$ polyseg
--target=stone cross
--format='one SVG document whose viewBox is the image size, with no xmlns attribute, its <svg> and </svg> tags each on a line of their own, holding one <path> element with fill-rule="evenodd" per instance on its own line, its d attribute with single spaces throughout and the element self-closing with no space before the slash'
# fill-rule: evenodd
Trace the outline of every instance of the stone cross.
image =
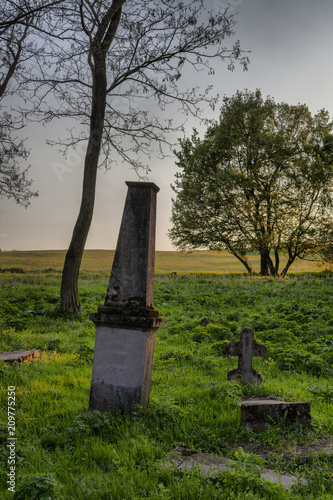
<svg viewBox="0 0 333 500">
<path fill-rule="evenodd" d="M 238 356 L 238 368 L 228 372 L 227 376 L 228 380 L 240 380 L 251 384 L 255 383 L 260 384 L 262 380 L 262 376 L 252 368 L 252 358 L 264 356 L 267 352 L 266 346 L 254 342 L 254 334 L 250 328 L 246 327 L 240 333 L 240 342 L 231 342 L 226 347 L 226 352 L 232 356 Z"/>
<path fill-rule="evenodd" d="M 108 288 L 104 306 L 100 306 L 97 313 L 91 314 L 90 319 L 96 324 L 96 334 L 89 407 L 90 410 L 132 412 L 138 404 L 144 406 L 148 403 L 150 391 L 156 331 L 162 322 L 153 306 L 154 285 L 155 239 L 156 213 L 156 196 L 159 189 L 154 183 L 138 182 L 126 182 L 128 191 Z"/>
</svg>

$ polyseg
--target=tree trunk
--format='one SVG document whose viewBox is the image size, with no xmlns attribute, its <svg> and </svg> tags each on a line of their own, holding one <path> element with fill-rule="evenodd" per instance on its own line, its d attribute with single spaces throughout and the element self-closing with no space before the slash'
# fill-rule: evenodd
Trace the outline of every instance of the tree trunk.
<svg viewBox="0 0 333 500">
<path fill-rule="evenodd" d="M 275 268 L 272 260 L 270 256 L 268 256 L 268 266 L 269 274 L 273 276 L 275 276 Z"/>
<path fill-rule="evenodd" d="M 295 260 L 297 255 L 297 250 L 296 248 L 294 252 L 292 252 L 291 248 L 288 248 L 288 260 L 286 265 L 281 274 L 281 278 L 285 278 L 286 275 L 288 270 Z"/>
<path fill-rule="evenodd" d="M 293 263 L 296 257 L 292 257 L 294 258 L 289 258 L 289 260 L 288 260 L 286 265 L 281 274 L 281 277 L 284 278 L 285 278 L 286 275 L 290 267 Z"/>
<path fill-rule="evenodd" d="M 246 269 L 247 269 L 248 273 L 252 274 L 253 272 L 252 268 L 250 266 L 247 261 L 243 258 L 235 254 L 234 254 L 237 259 L 239 259 L 239 261 L 243 264 Z"/>
<path fill-rule="evenodd" d="M 275 249 L 275 274 L 276 272 L 275 276 L 279 276 L 278 275 L 280 260 L 279 253 L 277 249 Z"/>
<path fill-rule="evenodd" d="M 268 254 L 268 266 L 270 274 L 275 277 L 278 276 L 279 262 L 279 255 L 278 250 L 275 249 L 275 266 L 270 256 Z"/>
<path fill-rule="evenodd" d="M 227 248 L 230 252 L 233 255 L 242 263 L 248 272 L 252 274 L 253 272 L 253 271 L 247 260 L 245 256 L 242 256 L 239 254 L 234 250 L 232 248 L 230 245 L 227 245 Z"/>
<path fill-rule="evenodd" d="M 260 275 L 263 276 L 268 276 L 269 274 L 269 261 L 270 257 L 269 254 L 269 250 L 265 249 L 266 250 L 261 251 L 260 258 Z"/>
<path fill-rule="evenodd" d="M 66 313 L 71 311 L 77 315 L 80 311 L 80 306 L 78 302 L 78 285 L 79 271 L 86 241 L 89 231 L 93 215 L 97 171 L 102 142 L 106 105 L 107 89 L 106 56 L 113 40 L 118 27 L 121 15 L 121 8 L 125 0 L 114 0 L 101 21 L 95 37 L 90 46 L 90 52 L 88 56 L 88 63 L 91 68 L 93 79 L 89 139 L 85 160 L 83 186 L 80 211 L 74 229 L 71 242 L 66 255 L 62 276 L 61 295 L 61 307 Z"/>
<path fill-rule="evenodd" d="M 93 215 L 95 196 L 95 189 L 99 157 L 101 148 L 106 102 L 107 83 L 106 76 L 105 59 L 101 53 L 100 56 L 95 55 L 94 74 L 94 78 L 92 94 L 92 104 L 90 124 L 90 132 L 87 150 L 85 159 L 83 185 L 81 204 L 80 209 L 71 240 L 66 256 L 62 275 L 61 294 L 61 307 L 64 312 L 72 312 L 77 315 L 80 311 L 80 306 L 78 302 L 78 285 L 79 271 L 86 241 L 89 231 Z"/>
</svg>

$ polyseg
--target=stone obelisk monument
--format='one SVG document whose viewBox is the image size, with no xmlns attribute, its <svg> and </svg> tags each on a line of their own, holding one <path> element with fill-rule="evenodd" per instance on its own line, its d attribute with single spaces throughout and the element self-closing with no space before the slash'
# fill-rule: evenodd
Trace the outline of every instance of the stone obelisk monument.
<svg viewBox="0 0 333 500">
<path fill-rule="evenodd" d="M 100 306 L 97 313 L 91 314 L 90 319 L 96 324 L 96 333 L 89 410 L 132 412 L 137 404 L 145 406 L 149 401 L 156 331 L 162 322 L 153 306 L 154 284 L 156 205 L 156 196 L 159 189 L 154 183 L 138 182 L 126 182 L 128 189 L 111 275 L 104 306 Z"/>
</svg>

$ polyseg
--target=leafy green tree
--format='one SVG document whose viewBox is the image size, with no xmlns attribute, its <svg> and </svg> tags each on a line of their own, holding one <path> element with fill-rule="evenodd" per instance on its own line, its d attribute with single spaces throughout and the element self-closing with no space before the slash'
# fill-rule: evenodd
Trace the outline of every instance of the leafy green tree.
<svg viewBox="0 0 333 500">
<path fill-rule="evenodd" d="M 202 141 L 195 130 L 191 138 L 180 141 L 181 150 L 176 153 L 181 172 L 176 174 L 176 181 L 173 187 L 177 197 L 173 200 L 172 219 L 173 226 L 169 233 L 171 240 L 179 249 L 188 250 L 203 248 L 214 250 L 226 249 L 242 262 L 249 273 L 253 271 L 247 255 L 253 251 L 260 252 L 260 275 L 279 275 L 280 254 L 287 256 L 287 262 L 281 274 L 283 278 L 295 259 L 307 258 L 317 252 L 320 235 L 333 225 L 332 211 L 333 165 L 333 147 L 332 124 L 326 111 L 322 110 L 313 117 L 306 105 L 276 104 L 272 98 L 263 99 L 261 92 L 238 91 L 234 97 L 224 99 L 219 122 L 209 127 Z"/>
</svg>

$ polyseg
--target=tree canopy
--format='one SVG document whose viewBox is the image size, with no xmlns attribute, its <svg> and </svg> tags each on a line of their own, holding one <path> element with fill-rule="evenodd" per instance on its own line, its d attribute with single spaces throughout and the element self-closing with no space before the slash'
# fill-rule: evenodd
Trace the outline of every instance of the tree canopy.
<svg viewBox="0 0 333 500">
<path fill-rule="evenodd" d="M 157 146 L 167 145 L 170 132 L 180 130 L 186 115 L 198 115 L 204 102 L 214 107 L 216 99 L 211 86 L 200 87 L 194 84 L 187 88 L 182 84 L 181 79 L 185 68 L 214 74 L 214 61 L 225 61 L 232 70 L 237 60 L 246 70 L 249 58 L 242 53 L 238 40 L 228 48 L 225 41 L 235 34 L 236 18 L 224 8 L 211 11 L 205 6 L 204 0 L 145 0 L 138 2 L 131 0 L 69 0 L 63 5 L 53 7 L 52 15 L 45 18 L 43 27 L 45 35 L 43 49 L 38 55 L 38 63 L 33 64 L 27 73 L 26 84 L 22 86 L 22 95 L 26 96 L 30 88 L 29 104 L 35 104 L 29 111 L 45 122 L 58 118 L 72 118 L 77 122 L 70 130 L 68 135 L 55 142 L 63 151 L 89 140 L 97 79 L 102 80 L 101 70 L 105 71 L 105 90 L 98 95 L 100 103 L 105 100 L 101 154 L 98 165 L 108 168 L 114 163 L 124 161 L 139 171 L 146 168 L 144 157 L 148 158 Z M 167 108 L 171 104 L 180 110 L 179 119 L 175 119 L 175 113 L 167 116 Z"/>
<path fill-rule="evenodd" d="M 215 250 L 226 249 L 242 262 L 248 272 L 253 272 L 248 255 L 253 250 L 261 255 L 261 275 L 278 275 L 281 253 L 287 257 L 287 262 L 281 273 L 284 277 L 295 259 L 308 258 L 317 252 L 319 238 L 333 226 L 332 210 L 333 206 L 333 146 L 332 123 L 327 112 L 323 109 L 313 116 L 306 105 L 277 104 L 271 97 L 263 98 L 260 92 L 238 91 L 232 98 L 224 97 L 219 123 L 211 123 L 202 141 L 195 130 L 192 137 L 180 141 L 180 150 L 176 153 L 181 171 L 176 174 L 176 181 L 173 187 L 177 197 L 173 200 L 171 239 L 178 249 L 189 250 L 204 248 Z"/>
</svg>

